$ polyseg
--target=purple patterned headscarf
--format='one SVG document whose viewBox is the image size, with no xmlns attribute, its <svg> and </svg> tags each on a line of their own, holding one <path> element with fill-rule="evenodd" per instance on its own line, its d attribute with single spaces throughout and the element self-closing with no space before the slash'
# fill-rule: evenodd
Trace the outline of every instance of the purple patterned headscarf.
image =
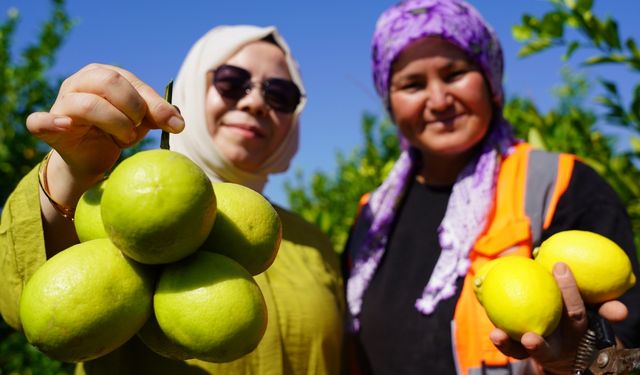
<svg viewBox="0 0 640 375">
<path fill-rule="evenodd" d="M 470 265 L 468 254 L 476 240 L 486 226 L 488 213 L 492 205 L 500 157 L 511 152 L 516 142 L 513 136 L 511 126 L 502 116 L 503 91 L 502 86 L 503 58 L 500 44 L 494 33 L 475 8 L 462 0 L 407 0 L 394 5 L 382 14 L 377 23 L 373 38 L 373 77 L 376 88 L 388 109 L 389 82 L 393 62 L 403 49 L 419 39 L 429 36 L 438 36 L 461 48 L 480 69 L 488 82 L 496 104 L 492 123 L 478 154 L 462 171 L 454 184 L 445 215 L 438 229 L 441 253 L 421 296 L 416 296 L 415 308 L 424 314 L 431 314 L 439 302 L 455 295 L 457 278 L 465 275 Z M 363 296 L 384 254 L 390 230 L 400 203 L 420 157 L 416 149 L 409 147 L 400 156 L 386 180 L 372 194 L 363 214 L 370 215 L 371 225 L 360 248 L 352 252 L 353 265 L 347 286 L 347 300 L 349 306 L 351 329 L 357 332 Z"/>
<path fill-rule="evenodd" d="M 491 91 L 498 103 L 502 103 L 503 93 L 502 85 L 503 57 L 501 46 L 492 28 L 487 24 L 478 11 L 469 4 L 461 0 L 411 0 L 400 2 L 384 12 L 378 20 L 372 42 L 373 80 L 378 93 L 387 103 L 391 69 L 393 63 L 403 49 L 413 42 L 428 36 L 437 36 L 446 40 L 464 50 L 473 62 L 479 65 L 490 85 Z"/>
</svg>

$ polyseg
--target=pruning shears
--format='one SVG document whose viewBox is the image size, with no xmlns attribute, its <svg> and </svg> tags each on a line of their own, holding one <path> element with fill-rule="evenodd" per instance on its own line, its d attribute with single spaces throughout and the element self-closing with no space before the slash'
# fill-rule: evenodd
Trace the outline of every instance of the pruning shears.
<svg viewBox="0 0 640 375">
<path fill-rule="evenodd" d="M 616 343 L 615 336 L 610 323 L 600 316 L 594 311 L 588 309 L 588 314 L 589 326 L 579 345 L 574 365 L 574 374 L 579 375 L 621 374 L 640 369 L 640 348 L 627 349 L 617 348 Z"/>
</svg>

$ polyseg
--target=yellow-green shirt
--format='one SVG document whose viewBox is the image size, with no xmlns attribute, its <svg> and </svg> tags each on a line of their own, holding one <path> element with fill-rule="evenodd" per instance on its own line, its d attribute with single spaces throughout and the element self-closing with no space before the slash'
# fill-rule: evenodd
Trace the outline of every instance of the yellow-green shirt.
<svg viewBox="0 0 640 375">
<path fill-rule="evenodd" d="M 268 310 L 268 323 L 266 333 L 256 350 L 241 359 L 228 363 L 220 364 L 191 360 L 185 362 L 170 360 L 152 352 L 135 336 L 120 348 L 98 359 L 78 365 L 75 373 L 82 374 L 252 374 L 260 375 L 301 374 L 338 374 L 340 371 L 344 300 L 338 260 L 327 237 L 315 227 L 296 215 L 276 206 L 283 225 L 283 239 L 276 259 L 269 269 L 255 278 L 264 295 Z M 27 280 L 46 260 L 40 210 L 37 169 L 33 169 L 19 184 L 5 204 L 0 223 L 0 312 L 7 323 L 16 329 L 21 330 L 18 314 L 20 295 Z"/>
</svg>

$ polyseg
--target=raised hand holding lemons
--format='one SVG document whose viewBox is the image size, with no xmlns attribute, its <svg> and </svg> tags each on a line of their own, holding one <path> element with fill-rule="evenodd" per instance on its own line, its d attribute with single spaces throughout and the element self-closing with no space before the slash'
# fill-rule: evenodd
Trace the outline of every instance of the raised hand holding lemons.
<svg viewBox="0 0 640 375">
<path fill-rule="evenodd" d="M 478 272 L 474 280 L 474 290 L 479 301 L 485 309 L 488 317 L 495 326 L 505 331 L 513 339 L 519 342 L 522 335 L 527 332 L 533 332 L 545 337 L 552 333 L 558 325 L 561 317 L 563 306 L 561 293 L 552 274 L 532 259 L 520 256 L 505 256 L 487 262 Z"/>
<path fill-rule="evenodd" d="M 251 275 L 265 271 L 274 261 L 282 236 L 281 221 L 273 206 L 261 194 L 241 185 L 230 183 L 211 183 L 200 167 L 181 154 L 165 149 L 138 152 L 120 163 L 106 180 L 88 190 L 78 204 L 74 223 L 81 243 L 59 253 L 36 272 L 25 288 L 20 308 L 21 320 L 29 341 L 53 358 L 73 362 L 90 360 L 106 354 L 120 346 L 136 333 L 150 349 L 166 357 L 178 360 L 193 358 L 216 362 L 231 361 L 249 353 L 259 344 L 266 329 L 267 313 L 262 292 Z M 152 268 L 159 272 L 150 274 Z M 162 266 L 156 268 L 144 264 Z"/>
<path fill-rule="evenodd" d="M 216 201 L 211 182 L 199 166 L 182 154 L 167 150 L 160 149 L 139 152 L 126 159 L 118 165 L 110 176 L 102 197 L 101 208 L 104 225 L 109 237 L 126 255 L 139 262 L 147 264 L 158 264 L 174 262 L 194 252 L 204 242 L 212 228 L 216 212 Z"/>
<path fill-rule="evenodd" d="M 543 242 L 534 252 L 535 260 L 550 271 L 556 262 L 562 262 L 568 265 L 572 272 L 583 299 L 587 303 L 599 303 L 618 298 L 636 283 L 636 278 L 631 267 L 631 263 L 626 253 L 616 243 L 601 235 L 593 232 L 577 230 L 571 230 L 556 233 Z"/>
<path fill-rule="evenodd" d="M 75 362 L 90 360 L 108 353 L 129 340 L 143 325 L 151 313 L 154 278 L 149 269 L 124 256 L 108 239 L 95 239 L 71 247 L 55 255 L 34 273 L 25 286 L 20 300 L 20 317 L 24 332 L 29 342 L 51 357 L 62 361 Z"/>
</svg>

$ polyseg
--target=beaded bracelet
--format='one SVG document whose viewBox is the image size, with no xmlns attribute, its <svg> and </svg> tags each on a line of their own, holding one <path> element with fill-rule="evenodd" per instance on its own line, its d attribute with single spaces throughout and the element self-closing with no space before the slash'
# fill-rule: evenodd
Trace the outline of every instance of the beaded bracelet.
<svg viewBox="0 0 640 375">
<path fill-rule="evenodd" d="M 51 150 L 44 158 L 40 165 L 38 173 L 39 177 L 39 183 L 40 187 L 50 202 L 57 212 L 61 214 L 65 219 L 73 221 L 74 215 L 74 209 L 70 207 L 62 205 L 55 200 L 51 195 L 49 191 L 47 180 L 47 169 L 50 158 L 54 150 Z"/>
</svg>

